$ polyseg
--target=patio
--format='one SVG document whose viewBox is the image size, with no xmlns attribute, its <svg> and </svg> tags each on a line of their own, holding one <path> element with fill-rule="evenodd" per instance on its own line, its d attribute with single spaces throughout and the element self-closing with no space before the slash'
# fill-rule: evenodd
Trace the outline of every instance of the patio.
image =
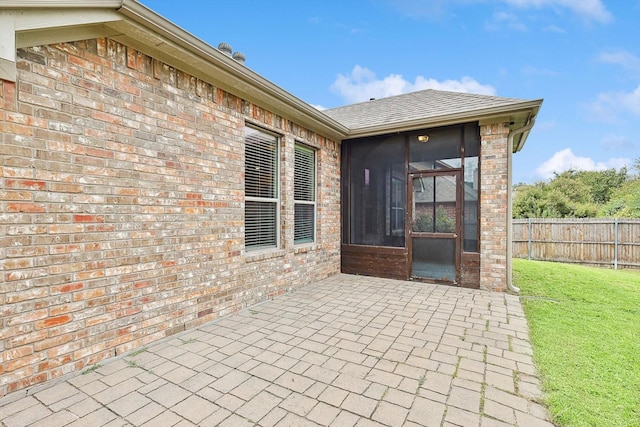
<svg viewBox="0 0 640 427">
<path fill-rule="evenodd" d="M 63 379 L 0 399 L 0 419 L 5 427 L 32 426 L 265 426 L 506 426 L 550 426 L 546 409 L 536 402 L 541 398 L 540 384 L 532 360 L 526 321 L 518 297 L 512 295 L 411 282 L 339 274 L 189 331 L 184 332 Z"/>
</svg>

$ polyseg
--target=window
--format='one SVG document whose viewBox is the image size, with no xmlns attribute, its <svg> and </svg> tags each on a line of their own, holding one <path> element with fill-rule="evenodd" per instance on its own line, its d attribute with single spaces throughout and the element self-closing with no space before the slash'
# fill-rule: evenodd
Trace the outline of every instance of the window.
<svg viewBox="0 0 640 427">
<path fill-rule="evenodd" d="M 315 241 L 316 196 L 316 154 L 315 150 L 300 144 L 296 144 L 295 149 L 294 172 L 294 203 L 295 207 L 294 230 L 294 244 L 310 243 Z"/>
<path fill-rule="evenodd" d="M 271 134 L 249 127 L 245 127 L 245 246 L 247 251 L 278 247 L 278 228 L 279 195 L 278 176 L 278 138 Z"/>
</svg>

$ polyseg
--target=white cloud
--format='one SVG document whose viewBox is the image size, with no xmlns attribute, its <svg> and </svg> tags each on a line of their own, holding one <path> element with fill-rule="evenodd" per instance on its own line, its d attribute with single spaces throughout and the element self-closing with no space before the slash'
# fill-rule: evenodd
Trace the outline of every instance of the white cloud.
<svg viewBox="0 0 640 427">
<path fill-rule="evenodd" d="M 543 31 L 548 32 L 562 34 L 566 33 L 566 31 L 562 28 L 555 25 L 550 25 L 543 28 Z"/>
<path fill-rule="evenodd" d="M 497 30 L 505 26 L 509 29 L 524 32 L 528 31 L 528 27 L 519 19 L 517 15 L 510 13 L 502 11 L 494 14 L 491 21 L 484 27 L 487 29 L 493 31 Z"/>
<path fill-rule="evenodd" d="M 524 9 L 535 8 L 539 9 L 546 8 L 551 8 L 557 10 L 567 9 L 587 21 L 593 21 L 603 23 L 610 23 L 613 19 L 613 15 L 605 6 L 601 0 L 432 0 L 428 1 L 422 0 L 391 0 L 391 4 L 404 13 L 410 16 L 424 18 L 439 18 L 446 15 L 446 9 L 459 5 L 491 3 L 497 4 L 501 3 L 513 7 Z"/>
<path fill-rule="evenodd" d="M 604 5 L 601 0 L 504 0 L 507 4 L 518 7 L 525 8 L 529 8 L 533 7 L 538 8 L 550 7 L 555 8 L 566 8 L 588 21 L 594 21 L 602 23 L 607 23 L 613 21 L 613 16 Z"/>
<path fill-rule="evenodd" d="M 597 58 L 600 62 L 623 66 L 621 67 L 634 71 L 640 71 L 640 58 L 629 52 L 625 50 L 615 50 L 600 53 Z"/>
<path fill-rule="evenodd" d="M 607 92 L 599 94 L 597 100 L 591 103 L 588 107 L 593 117 L 602 121 L 614 122 L 620 119 L 620 115 L 630 114 L 634 116 L 640 116 L 640 84 L 636 89 L 630 92 Z"/>
<path fill-rule="evenodd" d="M 497 92 L 491 85 L 483 85 L 467 75 L 459 80 L 449 80 L 439 81 L 435 79 L 417 76 L 413 82 L 406 80 L 401 74 L 391 74 L 381 79 L 377 78 L 374 72 L 357 64 L 348 75 L 339 74 L 330 89 L 339 95 L 348 103 L 353 103 L 365 101 L 371 98 L 381 98 L 427 89 L 434 89 L 448 91 L 493 95 Z"/>
<path fill-rule="evenodd" d="M 576 156 L 569 147 L 556 153 L 548 160 L 543 163 L 536 169 L 536 173 L 540 176 L 546 179 L 552 178 L 555 173 L 561 173 L 568 170 L 580 170 L 589 171 L 604 170 L 613 168 L 618 169 L 625 166 L 629 166 L 633 163 L 631 159 L 622 157 L 612 158 L 604 162 L 595 162 L 592 158 Z"/>
</svg>

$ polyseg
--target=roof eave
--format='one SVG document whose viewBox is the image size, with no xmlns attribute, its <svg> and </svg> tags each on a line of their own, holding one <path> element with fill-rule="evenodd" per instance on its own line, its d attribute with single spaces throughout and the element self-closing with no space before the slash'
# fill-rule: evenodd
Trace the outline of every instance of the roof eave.
<svg viewBox="0 0 640 427">
<path fill-rule="evenodd" d="M 65 41 L 82 40 L 74 37 L 89 37 L 108 36 L 120 41 L 127 41 L 142 52 L 152 55 L 158 54 L 173 67 L 189 72 L 221 89 L 254 103 L 310 129 L 326 137 L 339 141 L 347 135 L 348 128 L 310 105 L 303 101 L 159 15 L 135 0 L 9 0 L 0 4 L 0 15 L 3 10 L 16 11 L 23 9 L 31 12 L 40 8 L 48 14 L 55 10 L 86 9 L 117 12 L 122 19 L 101 20 L 100 15 L 96 14 L 95 22 L 83 22 L 80 28 L 73 21 L 61 31 L 52 31 L 51 23 L 41 19 L 40 28 L 34 28 L 21 35 L 22 48 L 31 43 L 50 44 Z M 161 52 L 167 48 L 181 54 L 174 57 Z M 3 65 L 11 66 L 10 60 L 0 57 L 0 72 Z M 65 26 L 58 19 L 53 25 Z M 4 77 L 12 77 L 9 70 Z M 138 37 L 146 32 L 148 37 Z M 19 31 L 16 27 L 16 40 Z"/>
<path fill-rule="evenodd" d="M 530 117 L 537 115 L 543 100 L 538 100 L 526 101 L 510 104 L 506 106 L 494 107 L 459 112 L 430 117 L 425 119 L 417 119 L 408 121 L 389 123 L 373 126 L 351 129 L 346 138 L 351 139 L 377 135 L 410 131 L 426 128 L 437 127 L 458 124 L 474 121 L 489 121 L 494 118 L 497 119 L 508 117 L 513 126 L 523 125 L 528 121 Z"/>
<path fill-rule="evenodd" d="M 340 123 L 261 76 L 200 39 L 196 37 L 134 0 L 122 0 L 122 6 L 119 10 L 123 15 L 165 37 L 172 42 L 201 58 L 207 65 L 215 64 L 219 72 L 225 74 L 224 78 L 218 78 L 213 84 L 232 93 L 237 93 L 239 88 L 243 89 L 242 94 L 247 100 L 272 107 L 275 113 L 283 115 L 288 118 L 296 119 L 329 137 L 340 140 L 348 133 L 348 128 Z M 233 80 L 232 84 L 225 80 Z"/>
</svg>

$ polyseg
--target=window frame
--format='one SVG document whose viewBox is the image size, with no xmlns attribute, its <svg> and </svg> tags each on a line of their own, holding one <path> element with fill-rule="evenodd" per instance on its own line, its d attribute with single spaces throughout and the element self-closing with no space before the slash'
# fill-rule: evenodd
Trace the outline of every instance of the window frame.
<svg viewBox="0 0 640 427">
<path fill-rule="evenodd" d="M 299 246 L 313 244 L 317 242 L 317 223 L 318 225 L 317 214 L 318 186 L 318 149 L 298 141 L 295 141 L 294 146 L 294 228 L 293 232 L 294 238 L 294 245 Z M 313 157 L 312 181 L 313 185 L 312 200 L 302 200 L 297 197 L 296 185 L 298 172 L 296 157 L 297 152 L 299 149 L 311 153 Z M 313 208 L 312 236 L 301 239 L 296 240 L 296 233 L 297 223 L 295 215 L 297 205 L 312 206 Z"/>
<path fill-rule="evenodd" d="M 244 133 L 244 141 L 245 147 L 244 160 L 244 184 L 245 196 L 244 219 L 244 243 L 245 251 L 253 253 L 263 251 L 278 250 L 281 246 L 281 175 L 281 162 L 280 157 L 282 136 L 275 133 L 256 126 L 245 124 Z M 258 133 L 273 139 L 273 145 L 274 149 L 273 158 L 272 188 L 274 197 L 269 197 L 251 196 L 247 194 L 247 170 L 248 164 L 247 149 L 249 145 L 248 140 L 248 135 L 250 131 Z M 248 231 L 247 224 L 247 206 L 248 202 L 274 205 L 275 214 L 272 220 L 273 224 L 275 241 L 274 244 L 261 244 L 251 245 L 247 244 L 247 235 Z"/>
</svg>

